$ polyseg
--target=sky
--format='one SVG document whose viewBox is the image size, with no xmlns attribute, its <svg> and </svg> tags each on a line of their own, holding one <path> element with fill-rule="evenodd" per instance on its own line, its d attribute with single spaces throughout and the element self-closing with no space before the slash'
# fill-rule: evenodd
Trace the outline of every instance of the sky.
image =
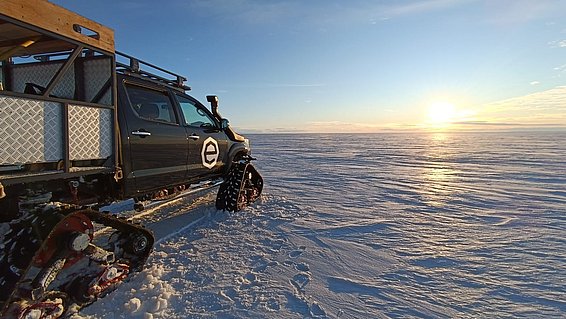
<svg viewBox="0 0 566 319">
<path fill-rule="evenodd" d="M 118 50 L 188 77 L 189 94 L 206 104 L 205 95 L 219 95 L 221 113 L 231 121 L 232 126 L 243 132 L 366 132 L 428 130 L 566 129 L 566 1 L 560 0 L 427 0 L 413 1 L 353 0 L 349 1 L 321 0 L 185 0 L 93 1 L 53 0 L 52 2 L 112 28 Z"/>
</svg>

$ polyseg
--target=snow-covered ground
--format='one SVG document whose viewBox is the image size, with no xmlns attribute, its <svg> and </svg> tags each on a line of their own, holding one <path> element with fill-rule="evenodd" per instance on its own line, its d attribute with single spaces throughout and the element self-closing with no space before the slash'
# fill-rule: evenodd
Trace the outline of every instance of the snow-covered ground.
<svg viewBox="0 0 566 319">
<path fill-rule="evenodd" d="M 433 134 L 339 135 L 251 135 L 257 167 L 266 183 L 262 200 L 237 214 L 215 211 L 213 193 L 177 200 L 142 217 L 158 239 L 146 269 L 112 293 L 74 316 L 78 318 L 402 318 L 502 317 L 517 318 L 566 317 L 566 133 Z"/>
</svg>

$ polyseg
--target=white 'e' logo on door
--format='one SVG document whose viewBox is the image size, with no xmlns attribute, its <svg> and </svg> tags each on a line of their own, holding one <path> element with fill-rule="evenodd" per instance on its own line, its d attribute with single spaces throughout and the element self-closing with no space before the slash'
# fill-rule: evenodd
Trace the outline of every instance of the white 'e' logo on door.
<svg viewBox="0 0 566 319">
<path fill-rule="evenodd" d="M 206 168 L 211 169 L 216 165 L 218 158 L 219 154 L 219 150 L 217 141 L 213 137 L 209 137 L 203 142 L 203 146 L 201 152 L 202 163 Z"/>
</svg>

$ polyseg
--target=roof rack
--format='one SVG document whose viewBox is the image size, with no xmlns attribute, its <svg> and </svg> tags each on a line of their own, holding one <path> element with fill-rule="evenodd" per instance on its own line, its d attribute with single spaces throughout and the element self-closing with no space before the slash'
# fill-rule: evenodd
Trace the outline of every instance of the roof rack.
<svg viewBox="0 0 566 319">
<path fill-rule="evenodd" d="M 159 84 L 164 85 L 176 90 L 183 92 L 190 90 L 191 88 L 183 83 L 188 80 L 187 78 L 149 63 L 140 60 L 124 53 L 116 51 L 116 55 L 125 58 L 130 62 L 126 64 L 116 61 L 116 71 L 120 73 L 150 81 Z M 155 74 L 155 70 L 174 77 L 173 79 L 168 78 Z M 141 69 L 141 64 L 152 69 L 154 73 L 147 71 Z"/>
</svg>

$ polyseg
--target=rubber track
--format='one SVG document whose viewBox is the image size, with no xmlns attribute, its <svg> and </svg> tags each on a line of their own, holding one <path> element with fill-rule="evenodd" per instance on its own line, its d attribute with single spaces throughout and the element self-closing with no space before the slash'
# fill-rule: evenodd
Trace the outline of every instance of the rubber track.
<svg viewBox="0 0 566 319">
<path fill-rule="evenodd" d="M 224 182 L 220 185 L 217 196 L 216 201 L 216 208 L 220 210 L 234 211 L 238 211 L 238 199 L 241 188 L 242 182 L 244 176 L 245 168 L 247 164 L 239 163 L 234 163 L 229 172 Z"/>
<path fill-rule="evenodd" d="M 226 177 L 225 182 L 221 184 L 217 195 L 216 204 L 216 208 L 220 210 L 234 211 L 238 211 L 246 205 L 249 204 L 260 196 L 263 186 L 263 180 L 259 174 L 251 164 L 247 163 L 234 163 Z M 239 205 L 239 199 L 241 195 L 247 191 L 245 187 L 251 187 L 256 189 L 258 194 L 256 198 L 253 198 L 250 202 L 246 197 L 246 203 L 243 205 Z M 246 179 L 246 174 L 252 174 L 252 179 Z M 250 183 L 253 185 L 246 185 L 246 183 Z"/>
<path fill-rule="evenodd" d="M 77 209 L 70 212 L 63 213 L 64 217 L 50 229 L 56 229 L 57 225 L 73 214 L 82 214 L 87 216 L 92 221 L 114 229 L 125 234 L 142 233 L 148 240 L 147 247 L 142 255 L 136 256 L 133 258 L 127 258 L 131 270 L 136 271 L 140 271 L 151 252 L 155 240 L 152 232 L 146 229 L 140 224 L 130 222 L 125 218 L 114 216 L 108 213 L 100 212 L 89 209 Z M 16 293 L 24 282 L 27 279 L 29 271 L 33 268 L 32 258 L 25 270 L 15 285 L 9 297 L 2 308 L 2 314 L 8 309 L 11 303 L 16 301 L 15 298 L 22 299 Z M 36 252 L 40 251 L 44 248 L 52 233 L 50 232 L 48 236 L 45 236 L 40 248 Z M 91 303 L 78 304 L 81 308 Z M 53 291 L 46 291 L 43 295 L 46 295 Z M 41 297 L 35 299 L 40 301 Z"/>
</svg>

